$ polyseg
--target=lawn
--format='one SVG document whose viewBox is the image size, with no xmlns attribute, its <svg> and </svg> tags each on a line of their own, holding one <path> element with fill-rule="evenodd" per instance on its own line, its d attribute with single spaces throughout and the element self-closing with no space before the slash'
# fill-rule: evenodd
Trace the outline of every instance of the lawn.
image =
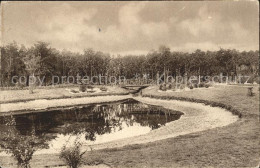
<svg viewBox="0 0 260 168">
<path fill-rule="evenodd" d="M 18 102 L 31 100 L 42 99 L 52 99 L 67 98 L 86 97 L 91 96 L 95 96 L 114 95 L 121 95 L 128 94 L 128 90 L 115 86 L 106 86 L 107 90 L 106 92 L 97 92 L 92 93 L 86 92 L 76 93 L 72 93 L 68 90 L 78 90 L 78 87 L 61 88 L 51 87 L 46 88 L 42 87 L 43 88 L 34 89 L 34 93 L 30 95 L 28 90 L 10 90 L 0 91 L 0 104 L 14 102 Z M 102 86 L 95 86 L 96 88 L 100 88 Z"/>
</svg>

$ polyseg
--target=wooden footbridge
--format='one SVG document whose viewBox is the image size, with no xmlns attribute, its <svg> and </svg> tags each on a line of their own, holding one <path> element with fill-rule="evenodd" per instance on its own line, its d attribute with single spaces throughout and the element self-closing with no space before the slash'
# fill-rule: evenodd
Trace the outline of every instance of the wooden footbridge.
<svg viewBox="0 0 260 168">
<path fill-rule="evenodd" d="M 129 90 L 130 93 L 135 94 L 139 92 L 143 89 L 149 86 L 150 86 L 150 84 L 147 84 L 143 85 L 124 85 L 120 87 L 128 90 Z"/>
</svg>

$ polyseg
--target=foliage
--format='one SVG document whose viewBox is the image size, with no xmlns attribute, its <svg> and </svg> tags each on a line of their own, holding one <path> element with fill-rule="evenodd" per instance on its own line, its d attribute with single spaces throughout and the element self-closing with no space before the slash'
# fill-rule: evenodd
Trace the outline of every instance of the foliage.
<svg viewBox="0 0 260 168">
<path fill-rule="evenodd" d="M 94 86 L 90 85 L 88 85 L 87 88 L 93 90 L 94 88 Z"/>
<path fill-rule="evenodd" d="M 205 87 L 205 83 L 201 82 L 202 83 L 199 83 L 198 87 Z"/>
<path fill-rule="evenodd" d="M 47 147 L 46 140 L 42 137 L 37 137 L 34 128 L 30 133 L 29 131 L 29 135 L 22 135 L 16 128 L 16 123 L 14 118 L 12 115 L 9 117 L 5 116 L 5 125 L 7 128 L 7 130 L 1 133 L 1 146 L 6 152 L 10 154 L 16 159 L 18 167 L 23 168 L 30 168 L 30 161 L 35 151 L 42 148 L 46 148 Z"/>
<path fill-rule="evenodd" d="M 84 84 L 80 84 L 79 87 L 79 91 L 84 92 L 86 91 L 86 85 Z"/>
<path fill-rule="evenodd" d="M 184 89 L 185 87 L 184 83 L 183 85 L 182 83 L 179 88 L 180 89 Z"/>
<path fill-rule="evenodd" d="M 100 90 L 105 92 L 106 90 L 107 92 L 107 88 L 103 86 L 99 88 L 101 89 Z"/>
<path fill-rule="evenodd" d="M 255 93 L 253 93 L 253 87 L 248 87 L 248 91 L 247 95 L 250 96 L 250 97 L 255 95 Z"/>
<path fill-rule="evenodd" d="M 67 144 L 63 145 L 62 149 L 59 156 L 60 158 L 60 159 L 64 160 L 68 167 L 69 166 L 71 168 L 77 168 L 81 165 L 83 164 L 83 156 L 86 152 L 87 151 L 82 152 L 81 149 L 83 144 L 81 142 L 80 143 L 78 138 L 76 138 L 73 144 L 73 146 L 67 146 Z"/>
<path fill-rule="evenodd" d="M 1 86 L 8 86 L 12 85 L 11 81 L 11 77 L 16 75 L 19 76 L 32 74 L 34 72 L 41 76 L 45 76 L 44 85 L 50 85 L 51 83 L 52 75 L 59 76 L 78 76 L 76 75 L 93 77 L 94 76 L 113 76 L 115 77 L 124 76 L 128 79 L 139 80 L 148 77 L 154 81 L 156 80 L 158 74 L 160 75 L 166 73 L 166 75 L 177 76 L 187 74 L 188 77 L 192 75 L 210 76 L 222 74 L 225 75 L 254 75 L 258 76 L 259 67 L 258 63 L 259 55 L 259 51 L 244 51 L 240 52 L 236 50 L 226 49 L 221 49 L 217 51 L 206 51 L 197 50 L 192 53 L 178 52 L 172 52 L 167 46 L 160 46 L 158 50 L 152 51 L 145 55 L 127 55 L 123 57 L 119 55 L 115 57 L 105 53 L 91 49 L 85 49 L 83 54 L 70 52 L 65 50 L 60 52 L 54 48 L 50 47 L 48 43 L 42 42 L 38 42 L 28 49 L 22 45 L 20 46 L 14 42 L 1 47 L 1 82 Z"/>
<path fill-rule="evenodd" d="M 167 89 L 166 84 L 162 84 L 159 86 L 159 90 L 166 91 Z"/>
<path fill-rule="evenodd" d="M 172 89 L 172 84 L 168 84 L 168 85 L 167 89 L 170 90 Z"/>
</svg>

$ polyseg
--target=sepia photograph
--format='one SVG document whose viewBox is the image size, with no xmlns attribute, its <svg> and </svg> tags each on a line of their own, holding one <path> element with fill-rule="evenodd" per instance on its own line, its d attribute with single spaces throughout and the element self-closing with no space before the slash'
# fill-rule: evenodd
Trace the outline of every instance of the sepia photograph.
<svg viewBox="0 0 260 168">
<path fill-rule="evenodd" d="M 260 122 L 259 99 L 260 84 L 259 67 L 259 2 L 255 0 L 227 0 L 225 1 L 2 1 L 0 5 L 0 154 L 0 168 L 171 168 L 260 168 Z"/>
</svg>

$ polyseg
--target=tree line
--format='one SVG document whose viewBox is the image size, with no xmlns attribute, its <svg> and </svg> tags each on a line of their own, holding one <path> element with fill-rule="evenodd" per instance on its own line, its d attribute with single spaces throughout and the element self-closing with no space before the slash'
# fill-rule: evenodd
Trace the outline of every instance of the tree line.
<svg viewBox="0 0 260 168">
<path fill-rule="evenodd" d="M 218 75 L 222 73 L 225 75 L 252 75 L 256 77 L 258 76 L 259 66 L 259 51 L 239 51 L 235 49 L 225 49 L 221 48 L 217 51 L 205 51 L 197 50 L 191 53 L 183 52 L 171 51 L 169 47 L 161 46 L 156 50 L 151 51 L 145 55 L 136 55 L 116 56 L 91 49 L 85 49 L 83 53 L 78 53 L 65 50 L 60 51 L 52 47 L 47 42 L 38 42 L 29 48 L 14 42 L 1 47 L 1 69 L 0 73 L 1 80 L 0 82 L 1 86 L 11 86 L 13 85 L 11 81 L 13 76 L 27 76 L 32 75 L 45 77 L 44 85 L 50 85 L 52 81 L 52 76 L 96 76 L 100 75 L 105 76 L 114 76 L 116 77 L 123 76 L 127 79 L 141 78 L 146 77 L 152 80 L 156 80 L 158 74 L 165 74 L 173 76 L 185 76 L 198 75 L 209 76 Z"/>
</svg>

